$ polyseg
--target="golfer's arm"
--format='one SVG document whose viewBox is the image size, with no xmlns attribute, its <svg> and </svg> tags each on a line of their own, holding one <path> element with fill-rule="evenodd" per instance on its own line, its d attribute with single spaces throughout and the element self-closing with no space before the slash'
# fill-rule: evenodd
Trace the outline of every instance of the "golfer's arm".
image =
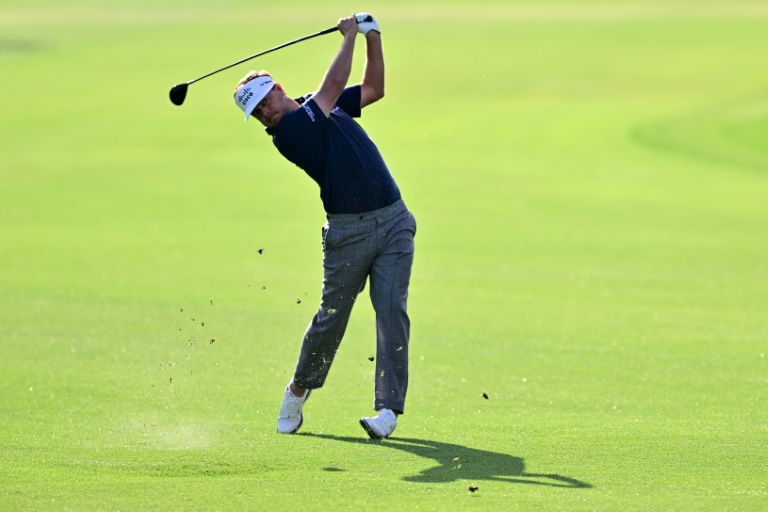
<svg viewBox="0 0 768 512">
<path fill-rule="evenodd" d="M 341 47 L 327 71 L 320 86 L 317 91 L 313 96 L 313 98 L 324 114 L 328 117 L 336 102 L 346 86 L 350 75 L 356 34 L 354 31 L 349 31 L 344 35 L 344 39 Z"/>
<path fill-rule="evenodd" d="M 380 33 L 374 30 L 370 30 L 366 36 L 366 60 L 361 88 L 361 108 L 362 108 L 384 97 L 385 72 L 384 60 L 381 37 Z"/>
</svg>

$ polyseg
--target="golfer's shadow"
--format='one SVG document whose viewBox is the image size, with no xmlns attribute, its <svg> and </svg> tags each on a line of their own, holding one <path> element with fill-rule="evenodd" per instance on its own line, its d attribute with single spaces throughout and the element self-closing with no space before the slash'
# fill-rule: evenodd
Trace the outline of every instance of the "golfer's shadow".
<svg viewBox="0 0 768 512">
<path fill-rule="evenodd" d="M 381 446 L 400 450 L 423 458 L 434 459 L 438 465 L 422 471 L 416 475 L 403 477 L 404 481 L 423 483 L 439 483 L 450 482 L 462 479 L 476 481 L 484 480 L 568 488 L 592 488 L 590 484 L 563 475 L 529 473 L 525 472 L 524 460 L 519 457 L 452 444 L 435 441 L 397 437 L 387 439 L 377 443 Z M 359 438 L 343 437 L 320 434 L 305 433 L 299 435 L 352 443 L 365 443 L 370 442 Z"/>
</svg>

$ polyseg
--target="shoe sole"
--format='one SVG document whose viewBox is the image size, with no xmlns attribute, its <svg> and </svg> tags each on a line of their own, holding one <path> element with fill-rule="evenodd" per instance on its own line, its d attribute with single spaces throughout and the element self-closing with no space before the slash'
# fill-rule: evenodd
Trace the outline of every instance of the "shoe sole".
<svg viewBox="0 0 768 512">
<path fill-rule="evenodd" d="M 303 424 L 303 413 L 300 419 L 300 420 L 300 421 L 296 428 L 292 431 L 288 433 L 290 434 L 296 434 Z"/>
<path fill-rule="evenodd" d="M 385 437 L 380 436 L 373 431 L 365 420 L 366 419 L 361 419 L 359 422 L 360 424 L 372 440 L 373 439 L 382 439 L 387 436 L 383 436 Z"/>
<path fill-rule="evenodd" d="M 282 432 L 279 430 L 276 432 L 279 434 L 294 434 L 298 432 L 303 423 L 303 415 L 302 415 L 298 424 L 292 431 L 286 432 Z"/>
</svg>

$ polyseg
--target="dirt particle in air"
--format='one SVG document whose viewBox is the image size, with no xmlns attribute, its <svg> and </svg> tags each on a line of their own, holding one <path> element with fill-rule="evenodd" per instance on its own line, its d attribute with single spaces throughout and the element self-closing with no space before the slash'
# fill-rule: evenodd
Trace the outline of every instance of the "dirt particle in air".
<svg viewBox="0 0 768 512">
<path fill-rule="evenodd" d="M 479 490 L 479 488 L 477 485 L 473 484 L 471 484 L 468 489 L 469 491 L 473 493 Z"/>
<path fill-rule="evenodd" d="M 487 400 L 488 398 L 489 400 L 489 397 L 487 393 L 483 392 L 482 395 L 483 398 Z"/>
<path fill-rule="evenodd" d="M 375 357 L 373 356 L 369 356 L 368 359 L 369 361 L 373 362 L 375 359 Z"/>
</svg>

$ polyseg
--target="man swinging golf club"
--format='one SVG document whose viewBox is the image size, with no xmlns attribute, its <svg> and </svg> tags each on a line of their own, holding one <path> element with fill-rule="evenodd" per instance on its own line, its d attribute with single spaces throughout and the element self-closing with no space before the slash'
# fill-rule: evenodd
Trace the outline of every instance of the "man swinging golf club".
<svg viewBox="0 0 768 512">
<path fill-rule="evenodd" d="M 302 408 L 312 390 L 322 387 L 345 331 L 356 298 L 370 278 L 370 296 L 376 315 L 377 339 L 374 406 L 377 416 L 363 418 L 359 422 L 371 438 L 386 438 L 396 429 L 398 415 L 403 414 L 408 380 L 408 350 L 410 323 L 407 311 L 408 290 L 414 253 L 415 219 L 403 202 L 398 188 L 375 144 L 353 118 L 361 116 L 361 110 L 384 96 L 384 63 L 379 25 L 369 13 L 338 20 L 337 26 L 344 40 L 316 92 L 294 100 L 266 71 L 248 73 L 238 84 L 234 93 L 235 102 L 244 111 L 246 122 L 251 115 L 261 122 L 282 155 L 305 171 L 319 186 L 327 220 L 322 230 L 324 275 L 321 302 L 304 335 L 295 372 L 285 391 L 277 422 L 278 433 L 296 433 L 303 423 Z M 357 33 L 363 34 L 366 41 L 366 60 L 362 83 L 347 87 Z"/>
</svg>

